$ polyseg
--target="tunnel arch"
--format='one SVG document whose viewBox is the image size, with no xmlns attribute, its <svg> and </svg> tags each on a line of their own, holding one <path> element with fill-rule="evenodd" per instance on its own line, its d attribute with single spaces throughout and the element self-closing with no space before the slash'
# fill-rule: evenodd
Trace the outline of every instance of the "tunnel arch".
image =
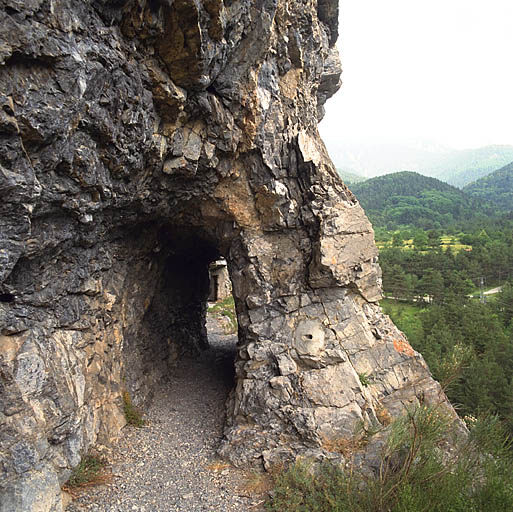
<svg viewBox="0 0 513 512">
<path fill-rule="evenodd" d="M 210 287 L 209 278 L 209 264 L 225 256 L 221 251 L 214 231 L 196 226 L 173 225 L 164 222 L 155 232 L 145 265 L 148 274 L 141 279 L 152 288 L 142 302 L 142 313 L 136 326 L 129 326 L 123 334 L 123 344 L 122 359 L 125 367 L 123 379 L 136 404 L 142 404 L 151 398 L 154 387 L 165 378 L 183 356 L 195 356 L 209 347 L 206 325 L 207 304 Z M 139 288 L 136 277 L 128 279 L 127 286 L 137 298 Z M 146 228 L 144 224 L 134 230 L 136 234 Z M 141 265 L 133 267 L 138 274 Z M 127 301 L 134 300 L 128 294 Z"/>
</svg>

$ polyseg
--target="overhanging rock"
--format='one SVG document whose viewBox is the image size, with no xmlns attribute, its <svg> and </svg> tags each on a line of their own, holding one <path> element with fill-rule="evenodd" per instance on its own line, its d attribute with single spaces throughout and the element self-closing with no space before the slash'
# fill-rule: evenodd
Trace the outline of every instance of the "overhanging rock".
<svg viewBox="0 0 513 512">
<path fill-rule="evenodd" d="M 376 424 L 399 414 L 408 403 L 442 401 L 451 410 L 424 362 L 378 307 L 381 285 L 372 228 L 354 196 L 339 179 L 316 130 L 325 102 L 339 87 L 340 66 L 335 48 L 337 1 L 252 0 L 82 0 L 1 0 L 0 23 L 0 394 L 0 511 L 61 511 L 60 486 L 89 448 L 106 449 L 124 426 L 121 395 L 127 389 L 137 403 L 150 399 L 155 386 L 186 352 L 201 350 L 207 342 L 204 323 L 209 263 L 225 256 L 230 271 L 239 324 L 239 350 L 236 365 L 237 383 L 228 404 L 228 422 L 221 452 L 236 465 L 275 463 L 301 453 L 321 457 L 324 439 L 350 437 L 359 423 Z"/>
</svg>

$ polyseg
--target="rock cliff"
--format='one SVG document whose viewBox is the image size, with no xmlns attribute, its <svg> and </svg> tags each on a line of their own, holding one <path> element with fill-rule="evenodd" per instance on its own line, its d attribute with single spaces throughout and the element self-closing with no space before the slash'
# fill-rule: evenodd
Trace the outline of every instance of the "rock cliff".
<svg viewBox="0 0 513 512">
<path fill-rule="evenodd" d="M 337 0 L 0 0 L 0 511 L 61 511 L 60 486 L 90 447 L 108 447 L 124 425 L 121 394 L 126 388 L 138 404 L 151 399 L 152 392 L 185 352 L 195 352 L 206 345 L 205 318 L 209 263 L 223 256 L 228 262 L 239 323 L 239 344 L 236 365 L 237 384 L 228 403 L 226 433 L 221 453 L 236 465 L 263 464 L 267 466 L 300 453 L 323 457 L 323 439 L 350 437 L 359 422 L 376 423 L 400 414 L 405 404 L 445 399 L 422 359 L 379 308 L 380 274 L 371 226 L 354 196 L 338 178 L 317 131 L 325 101 L 339 88 L 341 68 L 334 43 L 337 37 Z"/>
</svg>

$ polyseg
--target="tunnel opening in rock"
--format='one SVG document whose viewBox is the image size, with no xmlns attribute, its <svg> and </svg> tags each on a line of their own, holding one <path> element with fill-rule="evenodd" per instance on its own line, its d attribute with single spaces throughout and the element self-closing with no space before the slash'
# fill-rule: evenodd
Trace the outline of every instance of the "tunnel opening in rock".
<svg viewBox="0 0 513 512">
<path fill-rule="evenodd" d="M 184 360 L 200 360 L 205 352 L 209 352 L 208 358 L 217 366 L 213 374 L 231 388 L 235 383 L 235 370 L 234 366 L 237 337 L 237 331 L 229 328 L 223 322 L 223 310 L 216 309 L 215 304 L 217 300 L 231 298 L 231 286 L 227 261 L 219 249 L 215 238 L 201 228 L 191 227 L 164 226 L 158 230 L 151 245 L 151 255 L 139 266 L 145 269 L 140 281 L 130 285 L 141 304 L 143 312 L 139 323 L 125 329 L 123 347 L 124 385 L 136 404 L 148 406 L 160 386 L 171 379 Z M 214 311 L 207 322 L 209 303 Z M 230 343 L 220 339 L 231 335 Z M 147 294 L 140 291 L 147 287 Z"/>
</svg>

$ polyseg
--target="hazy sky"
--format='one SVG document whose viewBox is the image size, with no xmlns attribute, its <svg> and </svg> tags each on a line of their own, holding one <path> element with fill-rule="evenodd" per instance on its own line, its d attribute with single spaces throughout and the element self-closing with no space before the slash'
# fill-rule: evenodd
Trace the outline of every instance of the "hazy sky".
<svg viewBox="0 0 513 512">
<path fill-rule="evenodd" d="M 343 68 L 342 89 L 326 103 L 326 116 L 319 127 L 328 145 L 334 138 L 347 141 L 425 139 L 460 149 L 492 144 L 513 144 L 513 0 L 340 0 L 340 33 L 338 43 Z"/>
</svg>

